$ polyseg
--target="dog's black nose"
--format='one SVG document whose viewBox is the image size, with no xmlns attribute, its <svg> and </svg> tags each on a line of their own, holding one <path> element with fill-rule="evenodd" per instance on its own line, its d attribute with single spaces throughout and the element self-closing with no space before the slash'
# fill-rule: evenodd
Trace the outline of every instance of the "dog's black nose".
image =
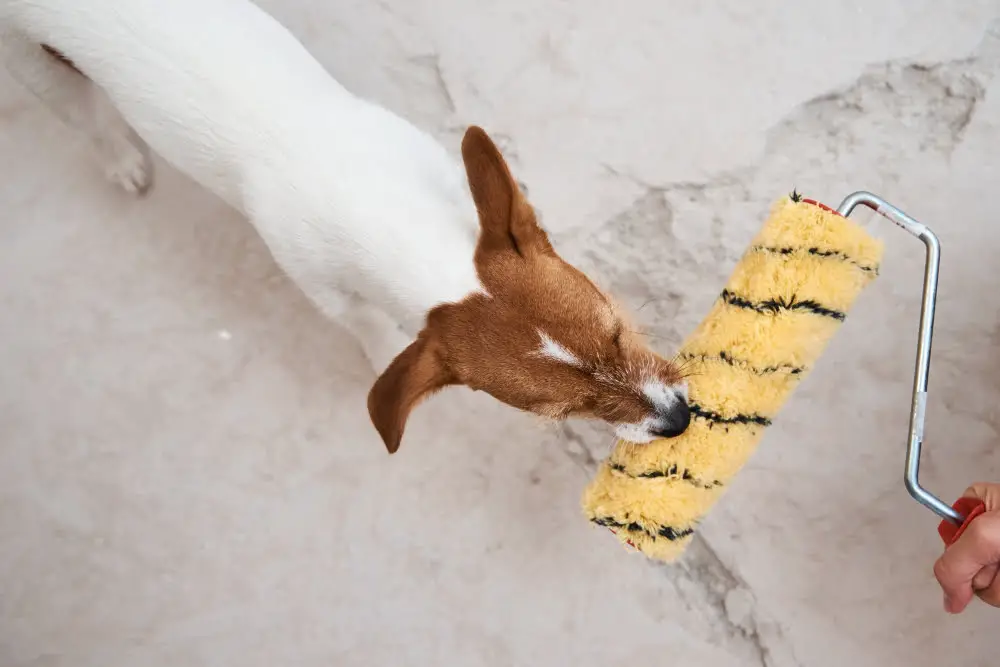
<svg viewBox="0 0 1000 667">
<path fill-rule="evenodd" d="M 671 438 L 676 437 L 684 433 L 689 426 L 691 417 L 689 406 L 685 403 L 681 403 L 673 406 L 659 427 L 651 431 L 653 435 L 663 438 Z"/>
</svg>

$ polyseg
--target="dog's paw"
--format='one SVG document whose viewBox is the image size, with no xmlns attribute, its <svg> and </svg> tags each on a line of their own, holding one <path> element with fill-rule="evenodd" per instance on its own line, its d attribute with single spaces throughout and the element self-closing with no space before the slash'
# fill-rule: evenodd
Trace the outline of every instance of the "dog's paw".
<svg viewBox="0 0 1000 667">
<path fill-rule="evenodd" d="M 105 174 L 108 179 L 131 195 L 142 196 L 149 191 L 153 184 L 154 179 L 153 164 L 149 151 L 138 139 L 127 139 L 123 138 L 114 143 L 114 149 L 108 153 L 105 159 Z"/>
</svg>

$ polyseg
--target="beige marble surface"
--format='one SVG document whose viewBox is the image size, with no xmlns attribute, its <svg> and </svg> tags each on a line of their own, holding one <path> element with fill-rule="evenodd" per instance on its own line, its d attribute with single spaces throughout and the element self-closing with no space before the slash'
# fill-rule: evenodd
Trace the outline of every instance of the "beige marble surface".
<svg viewBox="0 0 1000 667">
<path fill-rule="evenodd" d="M 0 657 L 2 667 L 122 666 L 647 665 L 997 665 L 999 611 L 977 607 L 959 618 L 945 617 L 930 569 L 939 549 L 933 516 L 906 497 L 900 480 L 922 263 L 919 243 L 873 220 L 890 244 L 885 269 L 678 566 L 659 568 L 629 554 L 579 517 L 578 495 L 611 440 L 605 430 L 577 422 L 557 429 L 457 389 L 438 396 L 415 416 L 402 451 L 390 460 L 368 422 L 363 400 L 372 376 L 352 339 L 316 314 L 275 266 L 245 221 L 162 164 L 157 188 L 146 201 L 131 201 L 105 185 L 78 141 L 0 74 Z M 794 187 L 832 203 L 859 187 L 878 192 L 934 226 L 945 248 L 924 469 L 926 484 L 949 500 L 974 479 L 1000 479 L 1000 281 L 995 270 L 1000 228 L 991 198 L 1000 179 L 1000 2 L 972 0 L 597 2 L 590 0 L 267 0 L 264 5 L 294 30 L 342 83 L 403 113 L 456 149 L 463 126 L 475 122 L 502 136 L 509 156 L 564 255 L 591 271 L 635 309 L 668 351 L 699 320 L 773 200 Z"/>
</svg>

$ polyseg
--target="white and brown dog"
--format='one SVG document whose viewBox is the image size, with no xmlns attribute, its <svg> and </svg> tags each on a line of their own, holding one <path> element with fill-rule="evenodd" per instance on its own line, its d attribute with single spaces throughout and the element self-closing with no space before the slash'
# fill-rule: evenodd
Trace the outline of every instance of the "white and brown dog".
<svg viewBox="0 0 1000 667">
<path fill-rule="evenodd" d="M 0 0 L 0 42 L 8 70 L 66 123 L 86 133 L 108 176 L 130 192 L 142 193 L 153 183 L 149 148 L 241 212 L 253 223 L 281 267 L 325 314 L 351 330 L 380 374 L 369 395 L 369 412 L 390 453 L 398 448 L 410 410 L 429 393 L 453 384 L 487 392 L 506 404 L 547 417 L 590 416 L 615 424 L 619 436 L 637 442 L 680 434 L 690 421 L 682 370 L 653 352 L 625 321 L 617 306 L 582 273 L 558 257 L 495 145 L 481 128 L 470 128 L 461 144 L 466 173 L 435 140 L 400 117 L 343 89 L 285 28 L 248 0 Z"/>
</svg>

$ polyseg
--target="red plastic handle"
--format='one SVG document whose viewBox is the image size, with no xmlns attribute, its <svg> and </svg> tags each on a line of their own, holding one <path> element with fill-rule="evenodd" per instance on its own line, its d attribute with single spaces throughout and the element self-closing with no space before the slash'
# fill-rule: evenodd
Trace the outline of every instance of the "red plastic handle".
<svg viewBox="0 0 1000 667">
<path fill-rule="evenodd" d="M 959 527 L 946 520 L 941 522 L 938 528 L 938 532 L 946 546 L 950 546 L 957 541 L 969 526 L 973 520 L 985 512 L 986 508 L 984 502 L 975 498 L 968 498 L 964 497 L 953 503 L 953 509 L 966 517 L 964 521 Z"/>
</svg>

